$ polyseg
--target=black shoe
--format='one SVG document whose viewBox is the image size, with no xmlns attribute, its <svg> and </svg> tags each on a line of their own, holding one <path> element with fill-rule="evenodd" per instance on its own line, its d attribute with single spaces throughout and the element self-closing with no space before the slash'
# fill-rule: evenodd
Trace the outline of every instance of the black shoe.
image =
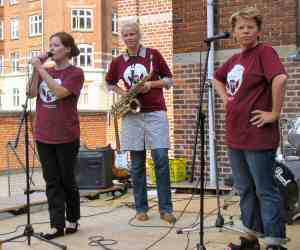
<svg viewBox="0 0 300 250">
<path fill-rule="evenodd" d="M 231 243 L 224 249 L 227 250 L 260 250 L 260 247 L 258 239 L 252 240 L 246 239 L 248 238 L 240 237 L 241 243 L 242 244 L 238 245 Z"/>
<path fill-rule="evenodd" d="M 41 236 L 46 239 L 49 240 L 51 240 L 59 237 L 64 236 L 64 229 L 62 228 L 51 228 L 51 232 L 50 232 L 46 234 L 42 234 Z"/>
<path fill-rule="evenodd" d="M 73 234 L 77 232 L 79 224 L 78 222 L 73 222 L 75 223 L 68 223 L 70 224 L 66 227 L 65 234 Z"/>
<path fill-rule="evenodd" d="M 266 250 L 286 250 L 288 249 L 279 245 L 270 245 L 268 246 L 267 246 Z"/>
</svg>

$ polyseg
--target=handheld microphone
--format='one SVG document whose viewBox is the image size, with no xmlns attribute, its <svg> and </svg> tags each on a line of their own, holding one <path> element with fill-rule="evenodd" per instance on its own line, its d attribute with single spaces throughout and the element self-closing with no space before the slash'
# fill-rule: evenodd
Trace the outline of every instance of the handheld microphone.
<svg viewBox="0 0 300 250">
<path fill-rule="evenodd" d="M 54 55 L 52 51 L 47 51 L 46 53 L 38 56 L 39 59 L 43 62 L 47 60 L 47 59 L 52 57 Z"/>
<path fill-rule="evenodd" d="M 219 34 L 218 34 L 210 37 L 204 40 L 206 43 L 209 43 L 219 39 L 225 39 L 230 37 L 230 33 L 228 32 L 224 32 Z"/>
<path fill-rule="evenodd" d="M 47 58 L 50 58 L 54 55 L 52 51 L 47 51 L 46 54 L 47 54 Z"/>
</svg>

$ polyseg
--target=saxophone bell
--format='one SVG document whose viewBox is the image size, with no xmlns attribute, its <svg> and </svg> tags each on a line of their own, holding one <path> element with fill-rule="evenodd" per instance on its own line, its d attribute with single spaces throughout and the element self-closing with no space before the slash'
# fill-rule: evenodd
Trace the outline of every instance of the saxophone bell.
<svg viewBox="0 0 300 250">
<path fill-rule="evenodd" d="M 133 113 L 139 113 L 141 109 L 141 105 L 139 100 L 136 98 L 135 98 L 131 100 L 129 106 L 130 111 Z"/>
</svg>

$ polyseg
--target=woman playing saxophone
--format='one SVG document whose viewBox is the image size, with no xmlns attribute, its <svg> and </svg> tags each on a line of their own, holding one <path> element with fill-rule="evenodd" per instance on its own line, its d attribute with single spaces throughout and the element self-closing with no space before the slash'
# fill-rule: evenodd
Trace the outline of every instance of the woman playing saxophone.
<svg viewBox="0 0 300 250">
<path fill-rule="evenodd" d="M 149 210 L 147 198 L 146 181 L 146 150 L 151 150 L 151 155 L 155 165 L 159 204 L 160 218 L 170 223 L 175 223 L 176 219 L 173 214 L 173 208 L 171 200 L 169 167 L 168 150 L 170 145 L 169 140 L 169 127 L 168 120 L 163 92 L 163 88 L 169 89 L 173 85 L 172 75 L 166 62 L 160 53 L 155 49 L 143 47 L 140 43 L 141 35 L 140 29 L 137 23 L 133 22 L 128 22 L 123 25 L 121 29 L 121 36 L 127 48 L 126 53 L 124 53 L 112 61 L 106 80 L 110 89 L 123 96 L 130 95 L 132 91 L 136 91 L 135 86 L 143 81 L 143 85 L 139 88 L 137 98 L 141 106 L 140 112 L 130 112 L 123 116 L 121 142 L 121 150 L 130 151 L 132 166 L 131 171 L 135 203 L 137 213 L 136 219 L 144 221 L 149 219 L 147 212 Z M 119 80 L 123 80 L 125 84 L 126 89 L 122 89 L 118 84 Z M 154 67 L 150 78 L 149 76 L 150 72 L 151 65 Z"/>
</svg>

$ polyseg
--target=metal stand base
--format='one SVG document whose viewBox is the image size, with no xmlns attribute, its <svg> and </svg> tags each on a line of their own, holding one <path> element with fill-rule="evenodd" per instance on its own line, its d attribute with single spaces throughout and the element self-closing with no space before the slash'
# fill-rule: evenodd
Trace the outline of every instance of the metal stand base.
<svg viewBox="0 0 300 250">
<path fill-rule="evenodd" d="M 51 241 L 48 240 L 42 237 L 41 235 L 34 232 L 32 225 L 29 224 L 28 226 L 27 224 L 24 230 L 23 234 L 15 236 L 12 237 L 2 241 L 0 241 L 0 245 L 1 245 L 7 242 L 13 241 L 20 238 L 25 237 L 27 237 L 28 244 L 30 247 L 31 243 L 31 237 L 33 237 L 45 242 L 46 242 L 55 246 L 58 247 L 63 250 L 67 250 L 67 246 Z"/>
</svg>

